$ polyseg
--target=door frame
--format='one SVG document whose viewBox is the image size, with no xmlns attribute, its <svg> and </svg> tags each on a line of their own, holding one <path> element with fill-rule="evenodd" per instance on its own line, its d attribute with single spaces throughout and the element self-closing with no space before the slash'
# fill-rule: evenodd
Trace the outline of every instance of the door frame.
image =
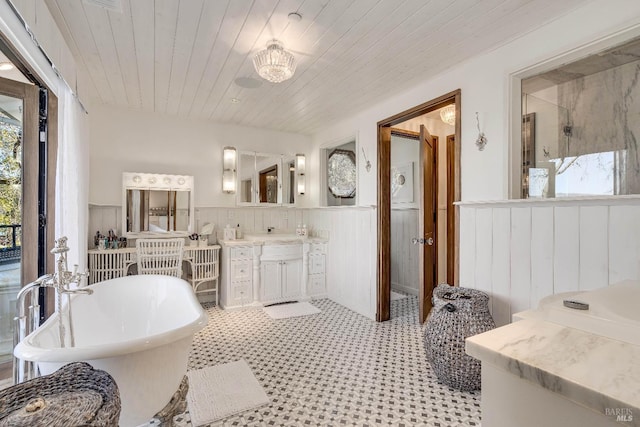
<svg viewBox="0 0 640 427">
<path fill-rule="evenodd" d="M 391 159 L 391 144 L 386 142 L 381 136 L 385 129 L 443 107 L 448 104 L 454 103 L 456 112 L 455 133 L 455 157 L 453 166 L 454 186 L 453 192 L 455 201 L 460 201 L 460 169 L 461 113 L 461 90 L 458 89 L 382 120 L 377 123 L 377 264 L 376 309 L 376 322 L 390 320 L 391 263 L 391 196 L 390 181 Z M 459 272 L 459 207 L 455 207 L 454 248 L 455 272 Z M 454 274 L 455 281 L 456 286 L 458 274 Z"/>
<path fill-rule="evenodd" d="M 6 79 L 1 83 L 3 91 L 6 95 L 22 98 L 27 95 L 32 102 L 35 95 L 35 109 L 28 109 L 23 105 L 22 223 L 21 286 L 25 286 L 47 271 L 54 270 L 54 255 L 49 252 L 55 238 L 55 195 L 58 137 L 58 100 L 51 89 L 37 77 L 37 72 L 4 34 L 0 32 L 0 49 L 4 54 L 25 77 L 33 83 L 34 90 L 26 89 L 28 84 Z M 55 310 L 55 292 L 45 292 L 40 294 L 41 317 L 47 318 Z M 48 92 L 46 104 L 46 141 L 40 141 L 41 130 L 40 126 L 41 88 L 46 88 Z M 0 364 L 0 379 L 11 376 L 11 362 Z M 42 210 L 46 216 L 46 223 L 43 234 L 39 216 Z M 46 174 L 46 185 L 41 189 L 41 173 Z M 40 160 L 40 153 L 45 153 L 46 159 Z M 26 246 L 24 242 L 37 242 Z M 46 146 L 41 150 L 43 142 Z M 41 207 L 40 200 L 44 202 Z"/>
<path fill-rule="evenodd" d="M 46 162 L 42 166 L 46 175 L 46 188 L 40 189 L 44 198 L 44 210 L 46 214 L 46 220 L 44 242 L 40 242 L 44 247 L 44 257 L 38 263 L 38 252 L 39 248 L 31 249 L 35 255 L 33 263 L 37 268 L 33 268 L 26 273 L 21 273 L 22 287 L 46 272 L 53 270 L 55 263 L 54 255 L 49 250 L 53 245 L 55 238 L 55 194 L 58 144 L 58 99 L 53 90 L 39 78 L 36 71 L 24 56 L 5 35 L 0 32 L 0 49 L 19 71 L 38 88 L 47 89 Z M 55 304 L 53 292 L 48 292 L 45 309 L 45 317 L 53 313 Z M 38 214 L 38 187 L 35 191 L 35 203 L 36 221 L 39 221 Z M 37 164 L 40 151 L 39 147 L 32 153 Z M 25 222 L 25 207 L 23 202 L 23 222 Z M 36 228 L 35 233 L 37 242 L 39 232 Z M 35 182 L 39 186 L 39 175 Z M 35 113 L 38 121 L 39 111 Z M 36 130 L 39 132 L 39 125 Z M 37 138 L 39 142 L 39 134 Z"/>
</svg>

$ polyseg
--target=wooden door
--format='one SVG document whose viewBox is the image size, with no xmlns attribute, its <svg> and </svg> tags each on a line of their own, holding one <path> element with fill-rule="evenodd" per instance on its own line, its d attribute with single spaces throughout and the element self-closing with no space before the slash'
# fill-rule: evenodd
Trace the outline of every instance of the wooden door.
<svg viewBox="0 0 640 427">
<path fill-rule="evenodd" d="M 420 125 L 420 148 L 419 179 L 421 186 L 419 205 L 420 209 L 419 214 L 419 279 L 420 283 L 419 290 L 419 319 L 421 323 L 425 321 L 432 307 L 432 295 L 435 284 L 435 215 L 436 211 L 435 194 L 435 146 L 434 141 L 424 125 Z"/>
<path fill-rule="evenodd" d="M 446 246 L 447 258 L 447 283 L 453 286 L 456 282 L 455 271 L 455 246 L 456 242 L 455 235 L 456 223 L 455 208 L 455 170 L 456 158 L 455 135 L 448 135 L 446 138 L 447 149 L 446 147 L 447 158 L 446 162 L 447 166 L 447 218 L 446 222 L 447 232 L 447 242 Z"/>
<path fill-rule="evenodd" d="M 22 135 L 21 149 L 22 151 L 20 183 L 22 187 L 21 209 L 22 213 L 21 226 L 21 255 L 22 259 L 21 272 L 21 284 L 26 284 L 38 278 L 39 252 L 39 240 L 40 224 L 39 215 L 40 195 L 39 182 L 40 178 L 39 165 L 40 150 L 38 138 L 38 86 L 0 78 L 0 94 L 4 97 L 8 97 L 20 100 L 22 113 L 21 127 Z"/>
</svg>

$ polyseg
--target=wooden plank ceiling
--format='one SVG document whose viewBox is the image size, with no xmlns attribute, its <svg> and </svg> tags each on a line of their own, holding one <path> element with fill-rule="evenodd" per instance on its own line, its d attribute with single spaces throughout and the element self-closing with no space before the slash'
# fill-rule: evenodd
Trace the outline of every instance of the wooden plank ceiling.
<svg viewBox="0 0 640 427">
<path fill-rule="evenodd" d="M 347 117 L 368 106 L 439 73 L 469 57 L 491 49 L 533 29 L 582 4 L 583 0 L 195 0 L 122 0 L 122 12 L 110 11 L 81 0 L 45 0 L 78 62 L 86 66 L 94 88 L 91 101 L 120 107 L 307 134 L 316 132 L 328 123 Z M 298 65 L 294 78 L 279 84 L 262 81 L 258 88 L 243 88 L 234 81 L 238 78 L 258 78 L 251 59 L 271 38 L 278 38 L 295 54 Z M 303 17 L 298 23 L 288 19 L 289 12 L 297 12 Z M 241 102 L 232 104 L 233 97 Z"/>
</svg>

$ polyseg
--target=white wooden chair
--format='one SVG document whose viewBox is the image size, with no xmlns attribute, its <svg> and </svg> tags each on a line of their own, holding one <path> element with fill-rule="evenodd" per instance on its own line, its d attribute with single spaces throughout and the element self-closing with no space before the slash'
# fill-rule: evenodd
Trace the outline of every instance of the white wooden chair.
<svg viewBox="0 0 640 427">
<path fill-rule="evenodd" d="M 219 256 L 220 246 L 217 245 L 202 247 L 185 247 L 185 260 L 189 262 L 191 269 L 187 279 L 191 282 L 193 290 L 196 295 L 203 293 L 215 293 L 215 302 L 217 306 L 219 302 Z"/>
<path fill-rule="evenodd" d="M 181 278 L 182 274 L 182 269 L 184 238 L 171 238 L 169 239 L 136 239 L 136 245 L 138 274 L 155 274 L 173 276 Z"/>
</svg>

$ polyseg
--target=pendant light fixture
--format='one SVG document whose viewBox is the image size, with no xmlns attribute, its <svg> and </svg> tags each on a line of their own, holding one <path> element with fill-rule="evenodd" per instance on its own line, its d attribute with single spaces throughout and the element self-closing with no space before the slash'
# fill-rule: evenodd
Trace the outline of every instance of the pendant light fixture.
<svg viewBox="0 0 640 427">
<path fill-rule="evenodd" d="M 260 51 L 254 56 L 253 61 L 256 71 L 261 77 L 270 82 L 277 83 L 290 79 L 295 72 L 296 64 L 294 55 L 284 49 L 282 42 L 276 39 L 272 39 L 267 44 L 266 49 Z"/>
<path fill-rule="evenodd" d="M 456 105 L 452 104 L 444 107 L 440 110 L 440 116 L 442 121 L 447 124 L 451 125 L 455 125 L 456 115 L 455 106 Z"/>
</svg>

